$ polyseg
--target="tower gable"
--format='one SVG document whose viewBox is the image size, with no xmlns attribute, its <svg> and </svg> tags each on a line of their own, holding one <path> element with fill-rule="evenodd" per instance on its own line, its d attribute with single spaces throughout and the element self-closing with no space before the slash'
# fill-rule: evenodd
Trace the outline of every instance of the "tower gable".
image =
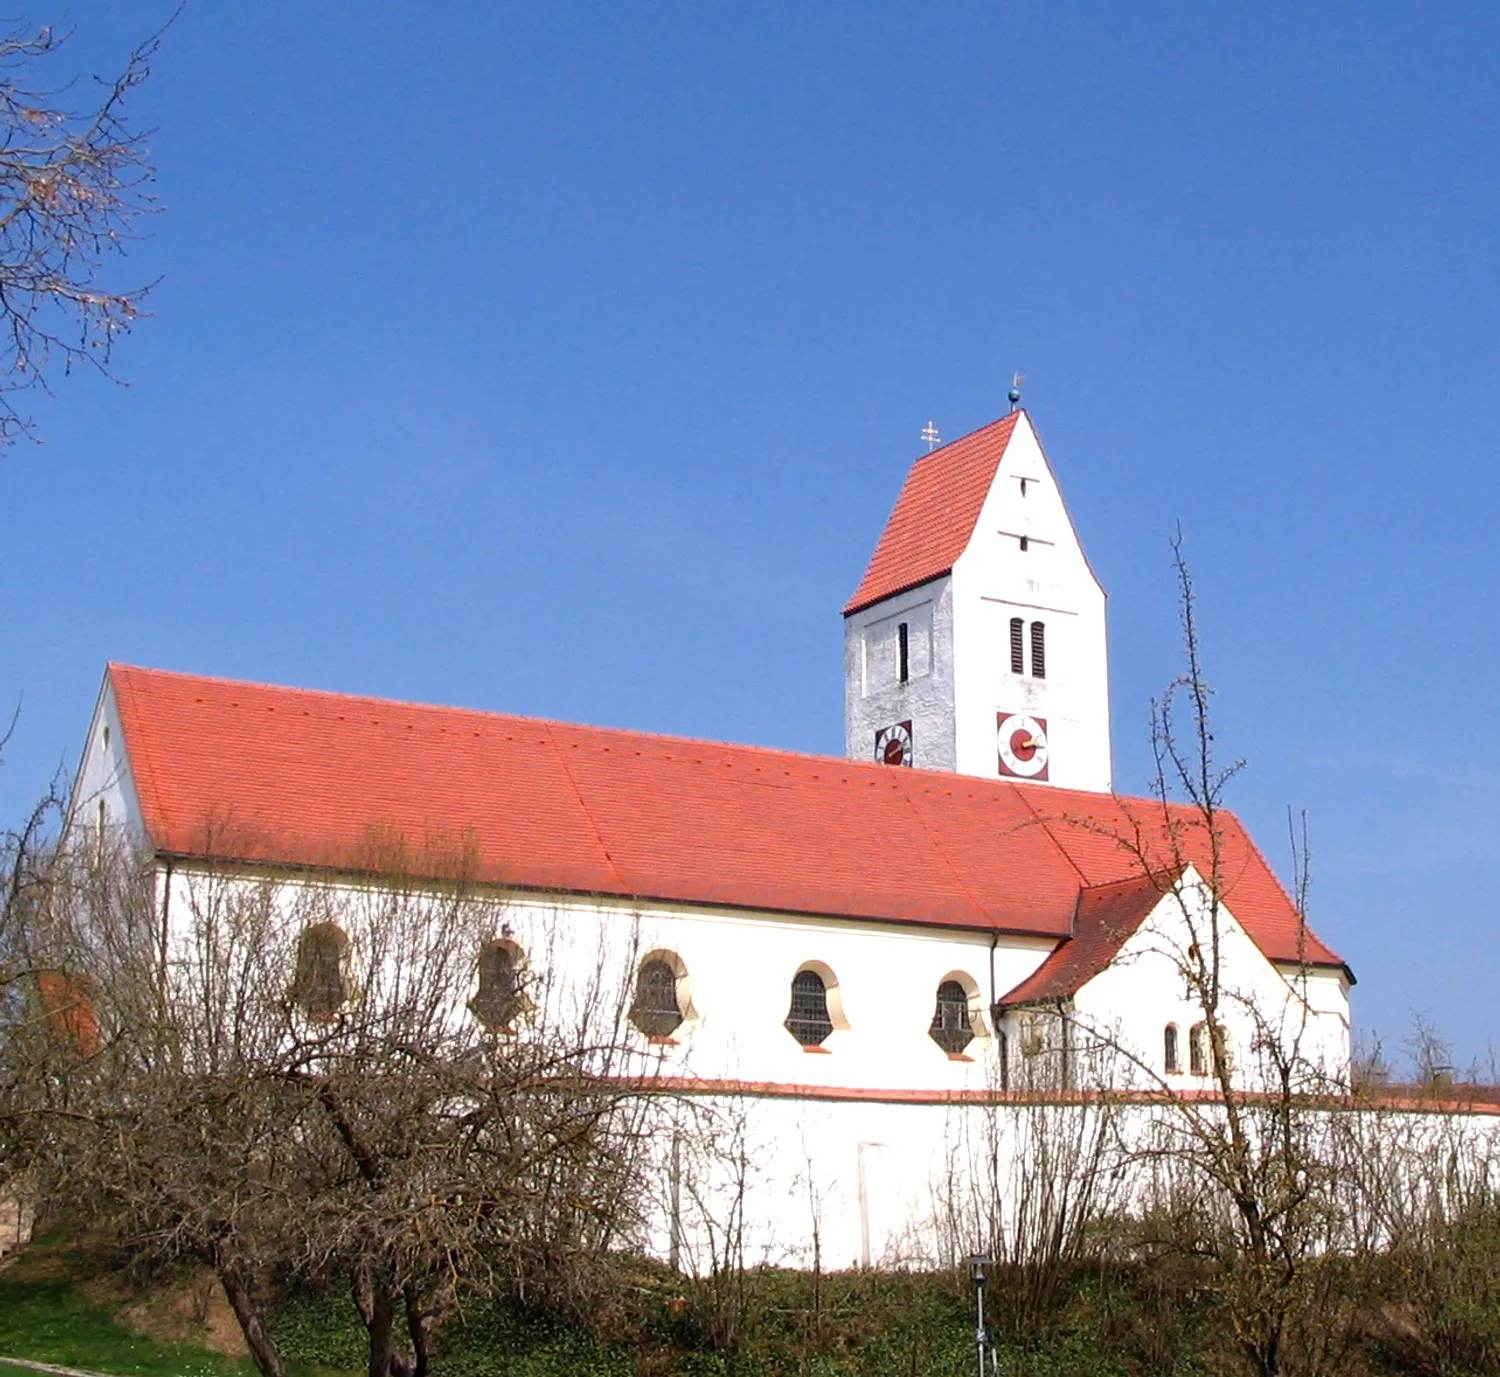
<svg viewBox="0 0 1500 1377">
<path fill-rule="evenodd" d="M 1087 561 L 1048 461 L 1026 413 L 1017 411 L 916 461 L 854 598 L 846 606 L 846 752 L 852 759 L 876 759 L 991 778 L 1007 776 L 1097 791 L 1110 788 L 1107 670 L 1103 591 Z M 887 754 L 893 736 L 909 744 L 904 758 Z M 909 657 L 913 636 L 927 657 L 918 663 Z M 909 658 L 898 659 L 903 635 Z"/>
</svg>

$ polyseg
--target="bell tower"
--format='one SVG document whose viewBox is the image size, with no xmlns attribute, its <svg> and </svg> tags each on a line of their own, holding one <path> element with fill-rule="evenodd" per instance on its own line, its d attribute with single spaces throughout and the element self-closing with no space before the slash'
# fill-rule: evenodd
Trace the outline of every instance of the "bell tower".
<svg viewBox="0 0 1500 1377">
<path fill-rule="evenodd" d="M 1026 411 L 1017 411 L 923 456 L 913 466 L 858 589 L 844 609 L 846 650 L 846 753 L 849 758 L 1095 791 L 1111 788 L 1105 595 L 1082 549 L 1052 472 Z"/>
</svg>

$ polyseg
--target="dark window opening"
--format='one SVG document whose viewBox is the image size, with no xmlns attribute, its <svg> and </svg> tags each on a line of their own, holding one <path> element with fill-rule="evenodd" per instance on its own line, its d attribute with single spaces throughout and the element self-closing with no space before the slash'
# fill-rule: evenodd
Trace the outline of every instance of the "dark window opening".
<svg viewBox="0 0 1500 1377">
<path fill-rule="evenodd" d="M 1024 655 L 1024 622 L 1022 618 L 1011 618 L 1009 623 L 1010 635 L 1010 656 L 1011 672 L 1017 674 L 1025 674 Z"/>
<path fill-rule="evenodd" d="M 1197 1023 L 1190 1031 L 1189 1041 L 1190 1073 L 1196 1076 L 1205 1076 L 1209 1074 L 1210 1059 L 1208 1029 L 1206 1023 Z"/>
<path fill-rule="evenodd" d="M 342 929 L 335 923 L 318 923 L 309 927 L 302 933 L 298 943 L 295 973 L 291 996 L 309 1018 L 323 1020 L 332 1019 L 349 999 L 345 968 L 349 942 Z"/>
<path fill-rule="evenodd" d="M 657 958 L 645 962 L 638 973 L 635 992 L 629 1015 L 630 1020 L 638 1030 L 649 1037 L 668 1037 L 683 1023 L 684 1019 L 677 993 L 677 973 L 668 961 Z"/>
<path fill-rule="evenodd" d="M 524 1009 L 524 997 L 521 991 L 519 955 L 515 948 L 503 942 L 491 942 L 481 949 L 477 965 L 477 990 L 467 1005 L 475 1018 L 489 1031 L 510 1031 Z"/>
<path fill-rule="evenodd" d="M 1043 622 L 1033 621 L 1030 627 L 1031 676 L 1039 679 L 1046 676 L 1045 626 Z"/>
<path fill-rule="evenodd" d="M 1175 1024 L 1168 1024 L 1164 1031 L 1164 1057 L 1165 1071 L 1170 1074 L 1176 1074 L 1181 1072 L 1181 1066 L 1179 1042 L 1179 1030 Z"/>
<path fill-rule="evenodd" d="M 823 979 L 814 971 L 806 970 L 797 973 L 792 981 L 790 1011 L 783 1025 L 805 1047 L 821 1045 L 831 1034 L 833 1028 L 827 1002 L 827 988 Z"/>
<path fill-rule="evenodd" d="M 898 625 L 899 679 L 902 684 L 909 681 L 909 625 L 903 622 Z"/>
<path fill-rule="evenodd" d="M 1029 549 L 1029 541 L 1028 537 L 1023 535 L 1019 537 L 1019 548 L 1021 552 L 1027 552 Z"/>
<path fill-rule="evenodd" d="M 959 981 L 943 981 L 938 988 L 935 1010 L 929 1033 L 933 1040 L 945 1051 L 954 1055 L 962 1053 L 974 1037 L 968 995 Z"/>
</svg>

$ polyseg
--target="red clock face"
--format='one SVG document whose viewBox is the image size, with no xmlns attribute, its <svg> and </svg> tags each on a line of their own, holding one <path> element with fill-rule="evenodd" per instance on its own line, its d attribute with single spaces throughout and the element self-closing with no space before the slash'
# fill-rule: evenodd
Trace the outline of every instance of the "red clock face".
<svg viewBox="0 0 1500 1377">
<path fill-rule="evenodd" d="M 912 722 L 907 720 L 876 731 L 874 758 L 877 762 L 888 765 L 911 767 L 913 762 Z"/>
<path fill-rule="evenodd" d="M 997 749 L 999 773 L 1004 776 L 1046 781 L 1048 777 L 1050 750 L 1045 719 L 1023 713 L 1002 713 L 997 713 Z"/>
</svg>

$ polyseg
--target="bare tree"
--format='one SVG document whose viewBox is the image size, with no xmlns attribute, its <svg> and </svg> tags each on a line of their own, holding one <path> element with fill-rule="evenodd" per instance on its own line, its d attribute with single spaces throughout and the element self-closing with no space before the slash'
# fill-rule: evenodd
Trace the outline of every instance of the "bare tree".
<svg viewBox="0 0 1500 1377">
<path fill-rule="evenodd" d="M 0 444 L 30 431 L 30 419 L 18 408 L 17 393 L 31 388 L 48 392 L 55 365 L 65 374 L 80 366 L 108 372 L 114 343 L 138 319 L 147 285 L 117 285 L 108 281 L 107 264 L 133 236 L 136 220 L 154 204 L 148 190 L 154 174 L 143 134 L 127 122 L 126 97 L 147 78 L 162 37 L 160 31 L 130 54 L 121 73 L 93 99 L 70 100 L 74 92 L 46 85 L 45 76 L 68 37 L 52 28 L 13 28 L 0 36 L 0 376 Z"/>
<path fill-rule="evenodd" d="M 369 1335 L 370 1377 L 424 1377 L 435 1333 L 465 1294 L 497 1290 L 558 1301 L 579 1295 L 593 1266 L 632 1230 L 651 1106 L 622 1030 L 625 990 L 609 958 L 563 973 L 552 963 L 547 923 L 533 924 L 532 963 L 494 964 L 504 988 L 474 991 L 476 962 L 509 932 L 514 909 L 468 883 L 463 855 L 384 856 L 378 883 L 319 881 L 200 867 L 171 881 L 172 922 L 165 925 L 163 875 L 122 851 L 103 859 L 59 852 L 49 884 L 51 958 L 87 991 L 98 1032 L 92 1048 L 40 1036 L 32 1064 L 47 1065 L 34 1114 L 47 1128 L 33 1159 L 49 1187 L 94 1204 L 128 1246 L 149 1262 L 189 1257 L 214 1267 L 262 1373 L 283 1377 L 284 1365 L 265 1318 L 273 1276 L 346 1284 Z"/>
<path fill-rule="evenodd" d="M 1224 903 L 1236 877 L 1224 796 L 1244 761 L 1219 762 L 1211 713 L 1213 695 L 1203 665 L 1194 586 L 1178 535 L 1172 546 L 1185 665 L 1153 707 L 1154 780 L 1151 803 L 1117 799 L 1124 827 L 1072 815 L 1059 821 L 1106 837 L 1129 856 L 1136 875 L 1156 888 L 1175 920 L 1172 933 L 1158 935 L 1152 955 L 1165 955 L 1198 1015 L 1188 1052 L 1213 1093 L 1182 1095 L 1151 1054 L 1061 1002 L 1052 1015 L 1067 1024 L 1063 1037 L 1075 1078 L 1102 1055 L 1125 1069 L 1147 1105 L 1124 1126 L 1137 1212 L 1144 1212 L 1138 1243 L 1148 1251 L 1174 1250 L 1208 1264 L 1248 1367 L 1260 1377 L 1276 1377 L 1291 1369 L 1318 1370 L 1334 1312 L 1326 1267 L 1349 1234 L 1346 1187 L 1352 1160 L 1327 1106 L 1348 1096 L 1347 1069 L 1324 1066 L 1311 1045 L 1305 908 L 1308 870 L 1305 828 L 1293 831 L 1299 970 L 1274 1008 L 1238 982 L 1231 954 L 1236 930 Z"/>
</svg>

